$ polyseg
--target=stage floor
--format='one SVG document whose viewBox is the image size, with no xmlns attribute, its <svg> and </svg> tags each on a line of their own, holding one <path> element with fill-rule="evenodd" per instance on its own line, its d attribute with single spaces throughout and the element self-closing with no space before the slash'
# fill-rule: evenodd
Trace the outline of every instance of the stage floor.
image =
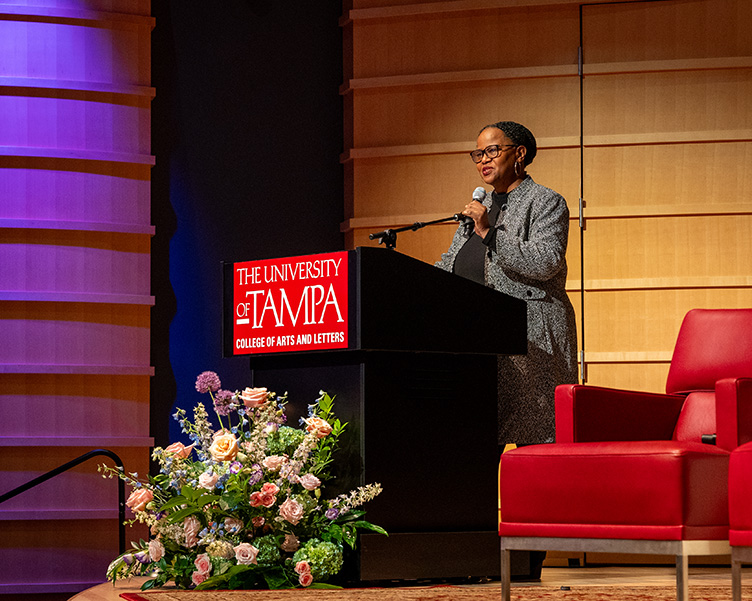
<svg viewBox="0 0 752 601">
<path fill-rule="evenodd" d="M 673 567 L 617 567 L 584 567 L 580 568 L 554 567 L 543 567 L 541 581 L 536 583 L 514 583 L 514 586 L 584 586 L 591 585 L 606 586 L 610 585 L 617 586 L 628 584 L 644 586 L 675 586 L 675 571 Z M 119 594 L 127 592 L 137 592 L 145 578 L 135 578 L 128 581 L 120 581 L 114 585 L 110 583 L 102 584 L 72 596 L 70 601 L 121 601 Z M 731 573 L 729 567 L 690 567 L 690 587 L 700 585 L 718 585 L 731 587 Z M 499 581 L 467 585 L 469 586 L 500 587 Z"/>
</svg>

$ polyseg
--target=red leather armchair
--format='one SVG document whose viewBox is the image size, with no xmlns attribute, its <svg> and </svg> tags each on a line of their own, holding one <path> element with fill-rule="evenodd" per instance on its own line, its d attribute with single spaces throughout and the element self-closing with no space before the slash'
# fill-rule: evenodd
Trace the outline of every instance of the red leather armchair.
<svg viewBox="0 0 752 601">
<path fill-rule="evenodd" d="M 730 520 L 729 541 L 732 547 L 732 601 L 741 601 L 741 568 L 743 563 L 752 563 L 752 442 L 742 445 L 733 451 L 730 458 L 729 475 L 729 516 Z M 740 386 L 746 389 L 745 394 L 749 400 L 752 396 L 752 379 L 739 381 Z"/>
<path fill-rule="evenodd" d="M 645 393 L 578 385 L 559 386 L 556 391 L 556 443 L 523 447 L 503 454 L 499 473 L 502 600 L 510 600 L 509 551 L 518 549 L 661 554 L 676 555 L 677 599 L 688 600 L 687 576 L 689 555 L 729 555 L 728 470 L 730 451 L 752 438 L 752 397 L 742 382 L 752 374 L 752 309 L 697 310 L 690 311 L 683 320 L 667 379 L 666 394 Z M 703 443 L 714 434 L 716 444 Z"/>
</svg>

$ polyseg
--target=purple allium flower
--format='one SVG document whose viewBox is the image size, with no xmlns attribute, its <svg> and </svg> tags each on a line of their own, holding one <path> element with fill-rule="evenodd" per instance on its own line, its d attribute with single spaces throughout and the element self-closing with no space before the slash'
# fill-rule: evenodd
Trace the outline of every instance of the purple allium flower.
<svg viewBox="0 0 752 601">
<path fill-rule="evenodd" d="M 234 393 L 227 390 L 218 390 L 214 396 L 214 407 L 217 414 L 221 416 L 227 416 L 232 412 L 233 405 L 232 401 L 234 397 Z"/>
<path fill-rule="evenodd" d="M 211 371 L 205 371 L 198 375 L 196 382 L 196 390 L 201 393 L 205 393 L 211 391 L 213 392 L 219 390 L 221 382 L 217 374 Z"/>
<path fill-rule="evenodd" d="M 337 508 L 331 507 L 333 508 L 328 509 L 325 513 L 326 518 L 330 520 L 335 520 L 339 515 L 339 511 Z"/>
</svg>

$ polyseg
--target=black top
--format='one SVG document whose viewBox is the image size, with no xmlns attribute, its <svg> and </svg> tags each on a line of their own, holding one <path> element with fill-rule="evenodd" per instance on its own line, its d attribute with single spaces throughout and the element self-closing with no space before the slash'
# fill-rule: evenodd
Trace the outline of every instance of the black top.
<svg viewBox="0 0 752 601">
<path fill-rule="evenodd" d="M 494 242 L 496 233 L 495 226 L 500 212 L 507 209 L 507 194 L 498 194 L 494 192 L 492 196 L 493 201 L 488 213 L 488 219 L 491 227 L 486 237 L 482 239 L 473 232 L 457 254 L 454 263 L 453 273 L 485 285 L 485 256 L 487 247 Z"/>
</svg>

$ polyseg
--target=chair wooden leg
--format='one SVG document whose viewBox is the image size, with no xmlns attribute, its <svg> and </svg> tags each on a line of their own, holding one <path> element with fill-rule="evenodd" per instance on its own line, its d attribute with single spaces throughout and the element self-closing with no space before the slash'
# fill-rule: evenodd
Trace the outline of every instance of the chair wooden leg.
<svg viewBox="0 0 752 601">
<path fill-rule="evenodd" d="M 511 561 L 510 550 L 502 548 L 501 551 L 501 597 L 502 601 L 511 601 Z"/>
<path fill-rule="evenodd" d="M 677 601 L 689 601 L 688 580 L 688 556 L 686 553 L 676 554 L 676 597 Z"/>
<path fill-rule="evenodd" d="M 741 574 L 742 568 L 742 562 L 736 555 L 732 548 L 732 560 L 731 564 L 732 570 L 732 601 L 742 601 L 742 592 L 741 588 L 742 582 Z"/>
</svg>

